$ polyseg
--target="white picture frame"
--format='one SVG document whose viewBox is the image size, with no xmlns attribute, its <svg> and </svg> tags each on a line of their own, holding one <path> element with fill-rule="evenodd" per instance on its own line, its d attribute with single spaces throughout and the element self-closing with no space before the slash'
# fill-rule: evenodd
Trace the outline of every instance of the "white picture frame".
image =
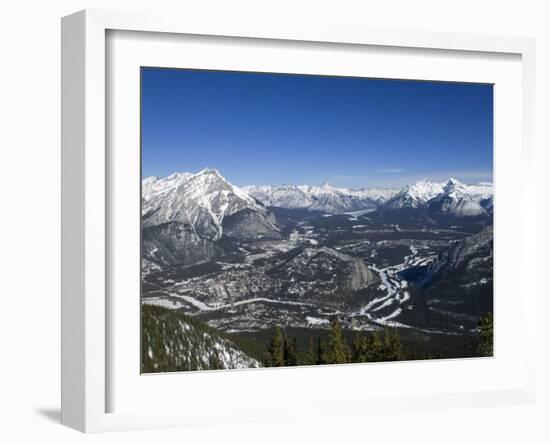
<svg viewBox="0 0 550 442">
<path fill-rule="evenodd" d="M 489 53 L 513 54 L 521 58 L 522 118 L 515 123 L 521 128 L 521 157 L 524 189 L 534 188 L 534 169 L 535 41 L 527 38 L 351 28 L 345 26 L 308 24 L 303 26 L 235 21 L 222 23 L 193 17 L 171 17 L 108 11 L 87 10 L 62 18 L 62 341 L 62 424 L 87 432 L 189 425 L 207 425 L 212 417 L 204 414 L 200 408 L 192 415 L 179 410 L 108 412 L 110 354 L 107 336 L 111 318 L 107 293 L 107 257 L 111 231 L 107 227 L 110 207 L 106 124 L 107 110 L 106 58 L 108 54 L 105 35 L 110 31 L 136 31 L 169 34 L 250 38 L 291 42 L 329 43 L 376 46 L 382 48 L 409 48 L 472 52 L 482 56 Z M 521 382 L 498 389 L 465 391 L 460 393 L 433 392 L 423 395 L 380 395 L 375 401 L 366 396 L 340 397 L 336 394 L 315 402 L 308 408 L 299 403 L 284 409 L 277 405 L 261 408 L 238 399 L 234 410 L 216 416 L 216 422 L 250 422 L 271 419 L 323 417 L 335 412 L 328 404 L 338 400 L 338 414 L 366 414 L 374 410 L 398 411 L 411 408 L 426 409 L 497 405 L 513 403 L 533 403 L 536 393 L 534 347 L 532 338 L 523 351 Z M 521 298 L 525 317 L 536 317 L 536 291 L 526 257 L 535 254 L 535 193 L 522 191 L 521 236 Z M 536 325 L 532 322 L 525 325 L 525 336 L 534 336 Z M 324 372 L 347 369 L 345 367 L 327 367 Z M 274 370 L 262 370 L 264 376 L 274 376 Z"/>
</svg>

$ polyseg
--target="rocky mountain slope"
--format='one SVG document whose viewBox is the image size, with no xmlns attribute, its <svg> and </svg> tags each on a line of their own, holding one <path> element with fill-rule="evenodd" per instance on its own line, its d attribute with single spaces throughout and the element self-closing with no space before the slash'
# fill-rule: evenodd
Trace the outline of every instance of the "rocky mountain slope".
<svg viewBox="0 0 550 442">
<path fill-rule="evenodd" d="M 214 259 L 234 250 L 235 246 L 227 239 L 240 240 L 277 239 L 282 236 L 273 214 L 249 195 L 230 183 L 215 169 L 205 169 L 195 174 L 189 173 L 177 173 L 161 179 L 154 177 L 145 178 L 142 183 L 142 248 L 143 264 L 146 269 L 152 266 L 183 265 Z"/>
<path fill-rule="evenodd" d="M 225 234 L 229 236 L 233 234 L 240 235 L 244 234 L 233 224 L 229 232 L 224 232 L 224 223 L 228 218 L 246 210 L 246 234 L 254 237 L 278 237 L 280 233 L 273 216 L 266 208 L 245 192 L 229 183 L 216 169 L 205 169 L 195 174 L 184 173 L 172 175 L 163 179 L 149 177 L 142 182 L 142 218 L 143 226 L 147 227 L 164 224 L 171 222 L 176 222 L 189 226 L 191 230 L 201 237 L 213 240 L 218 240 Z"/>
<path fill-rule="evenodd" d="M 430 212 L 434 212 L 438 214 L 451 215 L 459 217 L 484 215 L 487 213 L 480 203 L 474 192 L 465 185 L 454 179 L 450 179 L 442 190 L 442 192 L 428 202 Z"/>
<path fill-rule="evenodd" d="M 321 247 L 307 247 L 301 250 L 289 259 L 278 266 L 270 270 L 268 274 L 284 281 L 281 290 L 286 293 L 297 296 L 301 299 L 314 299 L 331 301 L 338 304 L 342 301 L 341 297 L 379 283 L 379 277 L 369 269 L 363 260 L 341 252 L 329 247 L 323 246 Z"/>
<path fill-rule="evenodd" d="M 167 266 L 192 264 L 199 261 L 210 260 L 223 256 L 227 250 L 221 243 L 200 236 L 187 224 L 179 222 L 169 222 L 163 224 L 147 227 L 142 230 L 142 255 L 149 265 L 153 265 L 159 268 Z"/>
<path fill-rule="evenodd" d="M 488 226 L 476 234 L 467 237 L 454 243 L 447 249 L 440 253 L 436 259 L 427 266 L 422 276 L 418 281 L 419 285 L 425 286 L 437 280 L 454 271 L 462 269 L 472 272 L 479 270 L 484 271 L 486 269 L 492 271 L 492 266 L 486 265 L 490 262 L 492 265 L 493 239 L 493 226 Z"/>
<path fill-rule="evenodd" d="M 175 371 L 255 368 L 260 366 L 259 362 L 238 348 L 236 344 L 229 339 L 198 321 L 190 318 L 178 312 L 153 305 L 142 305 L 142 373 L 147 373 Z"/>
<path fill-rule="evenodd" d="M 419 309 L 424 309 L 424 316 L 422 320 L 434 328 L 441 330 L 450 330 L 454 332 L 461 332 L 465 330 L 475 330 L 480 317 L 493 309 L 493 226 L 488 226 L 477 233 L 454 242 L 445 249 L 433 260 L 427 264 L 416 267 L 411 267 L 401 272 L 401 278 L 411 283 L 422 296 L 415 298 L 423 301 L 418 305 Z"/>
</svg>

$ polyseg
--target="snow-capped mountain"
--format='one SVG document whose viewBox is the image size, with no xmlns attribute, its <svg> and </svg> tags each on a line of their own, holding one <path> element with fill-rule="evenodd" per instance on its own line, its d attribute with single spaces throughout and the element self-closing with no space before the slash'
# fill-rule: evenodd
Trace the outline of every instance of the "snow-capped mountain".
<svg viewBox="0 0 550 442">
<path fill-rule="evenodd" d="M 489 214 L 493 213 L 493 183 L 482 183 L 484 182 L 474 185 L 468 185 L 467 187 L 473 199 L 479 203 L 484 210 Z"/>
<path fill-rule="evenodd" d="M 149 201 L 152 199 L 157 198 L 177 187 L 187 180 L 193 174 L 189 173 L 174 173 L 164 178 L 160 178 L 153 176 L 145 178 L 142 182 L 142 197 L 143 201 Z"/>
<path fill-rule="evenodd" d="M 390 199 L 397 193 L 396 189 L 376 187 L 371 188 L 357 189 L 346 189 L 349 194 L 355 196 L 359 198 L 370 199 L 380 204 Z"/>
<path fill-rule="evenodd" d="M 470 185 L 464 185 L 468 190 L 470 194 L 475 200 L 479 202 L 485 200 L 491 199 L 492 201 L 493 195 L 493 184 L 488 182 L 481 182 L 481 183 Z"/>
<path fill-rule="evenodd" d="M 402 209 L 421 209 L 437 215 L 465 217 L 492 214 L 493 188 L 491 182 L 468 185 L 452 178 L 445 182 L 434 182 L 428 179 L 421 180 L 398 191 L 383 188 L 351 189 L 332 186 L 328 183 L 318 186 L 310 185 L 250 186 L 240 188 L 231 184 L 216 169 L 205 169 L 197 173 L 176 173 L 164 178 L 149 177 L 142 181 L 142 213 L 144 226 L 153 226 L 171 222 L 178 222 L 190 227 L 190 232 L 209 240 L 218 240 L 224 235 L 249 239 L 257 237 L 269 237 L 278 236 L 280 232 L 275 219 L 267 207 L 279 207 L 289 209 L 305 209 L 330 213 L 341 213 L 379 210 L 386 213 Z"/>
<path fill-rule="evenodd" d="M 461 217 L 486 215 L 492 211 L 493 187 L 491 183 L 481 183 L 473 185 L 465 184 L 451 177 L 447 182 L 439 183 L 424 179 L 406 187 L 381 206 L 381 211 L 390 211 L 402 209 L 429 209 L 431 214 L 450 215 Z"/>
<path fill-rule="evenodd" d="M 243 187 L 243 190 L 266 206 L 281 207 L 290 209 L 307 208 L 312 205 L 311 199 L 300 187 L 291 185 L 283 185 L 279 186 L 247 186 Z"/>
<path fill-rule="evenodd" d="M 429 207 L 431 212 L 446 215 L 452 215 L 461 217 L 470 216 L 479 216 L 488 213 L 480 204 L 479 196 L 473 193 L 469 187 L 456 180 L 451 178 L 444 187 L 442 192 L 434 198 L 429 201 Z"/>
<path fill-rule="evenodd" d="M 277 236 L 279 231 L 272 214 L 248 194 L 229 183 L 217 170 L 207 168 L 195 174 L 189 173 L 177 173 L 161 179 L 154 177 L 145 178 L 142 182 L 142 219 L 145 227 L 158 225 L 173 222 L 177 222 L 190 226 L 193 232 L 204 238 L 215 240 L 220 239 L 224 233 L 229 236 L 236 236 L 249 233 L 254 236 Z M 246 232 L 239 231 L 243 224 L 235 223 L 236 218 L 242 218 Z M 231 231 L 224 231 L 225 225 L 231 219 Z"/>
<path fill-rule="evenodd" d="M 410 208 L 417 208 L 424 207 L 428 202 L 430 200 L 443 192 L 443 184 L 433 182 L 427 179 L 425 179 L 406 186 L 388 201 L 382 205 L 381 210 L 390 210 Z"/>
<path fill-rule="evenodd" d="M 360 189 L 352 189 L 335 187 L 325 182 L 320 186 L 301 185 L 261 186 L 247 186 L 242 189 L 266 206 L 279 207 L 289 209 L 305 209 L 322 211 L 330 213 L 341 213 L 365 210 L 375 210 L 385 201 L 395 194 L 395 190 L 382 188 Z"/>
</svg>

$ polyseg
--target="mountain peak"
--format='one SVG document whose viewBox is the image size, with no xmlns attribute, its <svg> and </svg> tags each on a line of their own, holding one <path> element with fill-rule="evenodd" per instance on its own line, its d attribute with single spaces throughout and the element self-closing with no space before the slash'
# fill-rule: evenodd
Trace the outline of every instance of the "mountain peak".
<svg viewBox="0 0 550 442">
<path fill-rule="evenodd" d="M 214 168 L 206 167 L 196 174 L 197 175 L 212 175 L 220 177 L 222 177 L 222 176 L 218 170 Z"/>
<path fill-rule="evenodd" d="M 418 181 L 412 185 L 406 186 L 404 190 L 404 193 L 411 197 L 422 201 L 426 201 L 432 198 L 438 194 L 442 191 L 442 185 L 438 183 L 435 183 L 428 179 L 425 179 Z"/>
<path fill-rule="evenodd" d="M 233 185 L 223 177 L 217 169 L 206 168 L 197 173 L 189 173 L 175 174 L 144 187 L 142 194 L 143 202 L 142 211 L 143 215 L 148 215 L 145 220 L 149 226 L 171 222 L 179 222 L 190 226 L 196 234 L 204 238 L 218 240 L 224 233 L 224 220 L 240 212 L 251 213 L 242 234 L 247 235 L 265 234 L 278 235 L 278 229 L 266 209 L 247 193 L 238 187 Z M 233 219 L 232 232 L 237 232 L 236 224 L 243 226 Z M 252 228 L 256 229 L 253 233 Z"/>
<path fill-rule="evenodd" d="M 154 176 L 151 176 L 147 177 L 142 180 L 142 184 L 145 186 L 149 185 L 157 181 L 158 181 L 158 177 Z"/>
<path fill-rule="evenodd" d="M 446 185 L 449 186 L 453 185 L 451 186 L 464 185 L 460 181 L 452 177 L 450 177 L 447 182 Z"/>
<path fill-rule="evenodd" d="M 472 193 L 474 189 L 451 177 L 444 187 L 442 193 L 432 200 L 431 209 L 441 213 L 451 215 L 463 217 L 466 216 L 478 216 L 483 215 L 487 212 L 476 199 Z"/>
<path fill-rule="evenodd" d="M 415 208 L 424 206 L 427 202 L 439 194 L 443 191 L 443 185 L 439 183 L 435 183 L 426 178 L 405 187 L 393 197 L 385 203 L 382 208 L 392 210 L 392 209 Z"/>
<path fill-rule="evenodd" d="M 459 191 L 462 193 L 468 193 L 468 191 L 466 187 L 463 183 L 458 180 L 454 178 L 449 178 L 443 189 L 444 193 L 448 194 L 455 191 Z"/>
</svg>

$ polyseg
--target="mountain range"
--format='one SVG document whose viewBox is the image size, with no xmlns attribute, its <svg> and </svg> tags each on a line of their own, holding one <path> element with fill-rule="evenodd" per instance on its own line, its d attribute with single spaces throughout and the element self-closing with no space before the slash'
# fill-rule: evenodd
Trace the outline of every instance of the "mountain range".
<svg viewBox="0 0 550 442">
<path fill-rule="evenodd" d="M 375 331 L 385 327 L 397 327 L 407 334 L 411 351 L 434 352 L 454 357 L 471 355 L 468 344 L 476 335 L 479 318 L 492 310 L 493 188 L 491 183 L 466 184 L 452 178 L 439 183 L 424 179 L 397 190 L 380 188 L 349 189 L 329 185 L 235 186 L 214 169 L 205 169 L 197 173 L 176 173 L 164 178 L 150 177 L 142 181 L 142 293 L 143 369 L 148 372 L 258 366 L 268 340 L 268 330 L 278 327 L 296 330 L 305 338 L 314 338 L 337 318 L 348 331 Z"/>
<path fill-rule="evenodd" d="M 321 186 L 305 185 L 259 186 L 244 186 L 243 190 L 267 206 L 279 207 L 290 209 L 304 209 L 321 211 L 329 213 L 343 213 L 357 211 L 368 211 L 375 210 L 397 192 L 392 189 L 381 188 L 359 189 L 352 189 L 335 187 L 325 182 Z"/>
<path fill-rule="evenodd" d="M 358 189 L 338 188 L 325 183 L 320 186 L 247 186 L 241 188 L 232 184 L 215 169 L 208 168 L 196 173 L 175 173 L 164 178 L 148 177 L 142 181 L 142 250 L 145 266 L 161 267 L 193 264 L 204 261 L 210 261 L 239 252 L 241 245 L 251 241 L 280 240 L 290 233 L 287 229 L 285 215 L 279 210 L 299 211 L 329 217 L 343 214 L 382 226 L 400 225 L 422 227 L 451 227 L 457 224 L 474 225 L 491 223 L 493 191 L 491 183 L 468 185 L 452 178 L 445 182 L 435 182 L 425 179 L 409 185 L 398 191 L 384 188 Z M 294 225 L 296 215 L 292 213 L 290 225 Z"/>
<path fill-rule="evenodd" d="M 491 183 L 469 185 L 452 178 L 444 182 L 436 182 L 424 179 L 398 190 L 385 188 L 374 188 L 352 189 L 332 186 L 326 183 L 319 186 L 309 185 L 253 186 L 238 187 L 231 184 L 216 169 L 205 169 L 197 173 L 175 173 L 165 178 L 149 177 L 142 181 L 142 210 L 144 226 L 150 226 L 170 222 L 179 222 L 189 225 L 193 231 L 203 237 L 215 240 L 221 238 L 224 233 L 228 236 L 245 237 L 252 235 L 267 237 L 277 237 L 280 233 L 269 207 L 289 209 L 303 209 L 334 214 L 358 212 L 366 213 L 378 210 L 382 212 L 416 209 L 427 210 L 430 214 L 461 217 L 491 215 L 493 205 L 493 187 Z"/>
</svg>

